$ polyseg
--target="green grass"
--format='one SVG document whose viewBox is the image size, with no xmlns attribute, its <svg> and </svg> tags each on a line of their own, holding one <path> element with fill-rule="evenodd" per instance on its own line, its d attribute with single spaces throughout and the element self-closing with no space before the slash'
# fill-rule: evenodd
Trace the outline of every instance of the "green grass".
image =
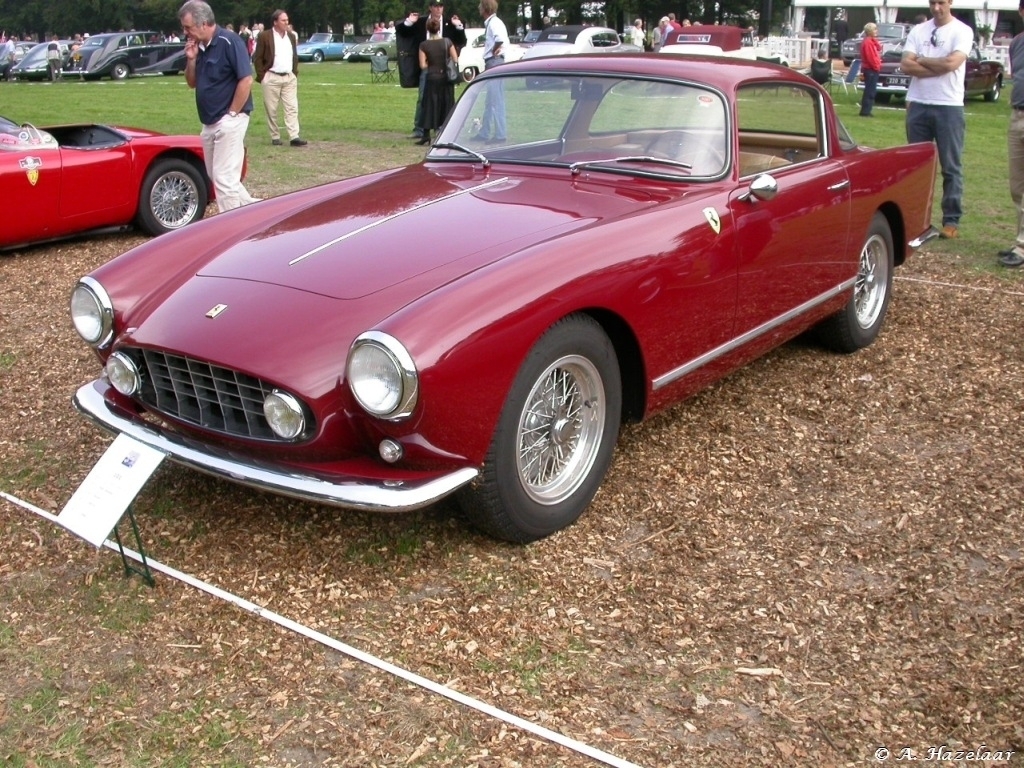
<svg viewBox="0 0 1024 768">
<path fill-rule="evenodd" d="M 367 63 L 334 62 L 304 65 L 300 70 L 300 118 L 303 136 L 311 141 L 314 152 L 304 155 L 286 148 L 270 148 L 262 115 L 258 85 L 253 93 L 256 109 L 249 132 L 250 186 L 259 195 L 263 184 L 273 189 L 303 187 L 342 175 L 406 164 L 423 155 L 405 139 L 411 128 L 416 91 L 387 84 L 372 84 Z M 193 93 L 181 77 L 155 76 L 117 82 L 1 83 L 2 111 L 8 118 L 40 124 L 88 121 L 140 126 L 170 133 L 199 133 Z M 967 131 L 964 161 L 965 175 L 964 217 L 958 241 L 933 241 L 928 250 L 954 256 L 967 267 L 996 270 L 994 252 L 1013 243 L 1016 226 L 1015 210 L 1009 198 L 1005 138 L 1011 108 L 1008 90 L 997 104 L 974 99 L 967 104 Z M 857 117 L 859 93 L 835 88 L 833 94 L 838 114 L 858 142 L 866 146 L 883 147 L 905 143 L 904 110 L 900 105 L 876 105 L 874 119 Z M 334 164 L 332 160 L 358 154 L 365 157 L 361 163 Z M 327 175 L 317 172 L 323 156 L 331 159 Z M 940 222 L 938 199 L 942 181 L 938 181 L 934 220 Z"/>
</svg>

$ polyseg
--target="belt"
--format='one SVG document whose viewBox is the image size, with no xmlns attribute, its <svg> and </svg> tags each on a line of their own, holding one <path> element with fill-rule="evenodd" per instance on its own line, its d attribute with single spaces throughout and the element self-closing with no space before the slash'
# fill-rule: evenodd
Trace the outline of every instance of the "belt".
<svg viewBox="0 0 1024 768">
<path fill-rule="evenodd" d="M 271 73 L 277 75 L 282 76 L 286 76 L 292 73 L 290 72 L 282 72 L 272 71 L 271 69 Z"/>
</svg>

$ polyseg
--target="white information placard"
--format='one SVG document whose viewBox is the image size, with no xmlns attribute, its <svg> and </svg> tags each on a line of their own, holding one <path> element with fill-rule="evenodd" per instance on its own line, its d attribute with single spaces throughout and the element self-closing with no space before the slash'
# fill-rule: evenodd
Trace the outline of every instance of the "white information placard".
<svg viewBox="0 0 1024 768">
<path fill-rule="evenodd" d="M 164 459 L 165 454 L 126 435 L 120 434 L 101 457 L 60 513 L 57 520 L 63 527 L 97 547 L 101 546 L 152 474 Z"/>
</svg>

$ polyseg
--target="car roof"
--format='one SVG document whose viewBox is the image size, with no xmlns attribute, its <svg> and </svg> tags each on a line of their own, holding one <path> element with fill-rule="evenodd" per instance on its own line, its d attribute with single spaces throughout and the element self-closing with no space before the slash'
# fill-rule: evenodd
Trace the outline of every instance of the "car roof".
<svg viewBox="0 0 1024 768">
<path fill-rule="evenodd" d="M 556 25 L 542 30 L 536 42 L 540 43 L 545 42 L 570 43 L 575 41 L 580 35 L 586 32 L 593 31 L 601 32 L 614 31 L 609 28 L 596 26 L 572 25 Z"/>
<path fill-rule="evenodd" d="M 727 93 L 733 92 L 739 84 L 752 80 L 769 80 L 790 82 L 806 86 L 808 78 L 795 70 L 748 59 L 672 53 L 653 55 L 640 52 L 539 57 L 508 63 L 482 74 L 481 78 L 541 69 L 545 74 L 563 73 L 573 75 L 591 74 L 666 78 L 706 84 Z"/>
</svg>

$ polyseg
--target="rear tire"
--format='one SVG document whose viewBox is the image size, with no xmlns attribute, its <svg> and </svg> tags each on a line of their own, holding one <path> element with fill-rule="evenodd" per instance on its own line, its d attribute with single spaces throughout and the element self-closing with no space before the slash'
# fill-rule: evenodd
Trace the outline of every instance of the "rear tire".
<svg viewBox="0 0 1024 768">
<path fill-rule="evenodd" d="M 876 213 L 869 227 L 860 255 L 858 271 L 850 299 L 846 307 L 820 323 L 816 330 L 818 338 L 826 346 L 841 353 L 851 353 L 870 345 L 877 337 L 884 322 L 891 295 L 894 266 L 894 248 L 890 227 L 884 215 Z"/>
<path fill-rule="evenodd" d="M 202 218 L 208 202 L 207 186 L 201 172 L 188 162 L 179 159 L 165 158 L 156 161 L 147 173 L 140 191 L 137 221 L 140 228 L 149 235 L 155 236 L 184 227 Z"/>
<path fill-rule="evenodd" d="M 598 323 L 586 315 L 571 315 L 552 326 L 530 351 L 509 392 L 479 479 L 458 493 L 461 507 L 472 524 L 492 537 L 524 544 L 549 535 L 573 523 L 591 502 L 609 468 L 619 428 L 622 400 L 619 366 L 613 345 Z"/>
<path fill-rule="evenodd" d="M 476 67 L 468 67 L 462 71 L 462 78 L 464 82 L 468 83 L 475 79 L 479 72 Z"/>
<path fill-rule="evenodd" d="M 984 100 L 987 102 L 996 102 L 999 100 L 1001 91 L 1001 84 L 999 80 L 996 80 L 990 90 L 984 94 Z"/>
</svg>

